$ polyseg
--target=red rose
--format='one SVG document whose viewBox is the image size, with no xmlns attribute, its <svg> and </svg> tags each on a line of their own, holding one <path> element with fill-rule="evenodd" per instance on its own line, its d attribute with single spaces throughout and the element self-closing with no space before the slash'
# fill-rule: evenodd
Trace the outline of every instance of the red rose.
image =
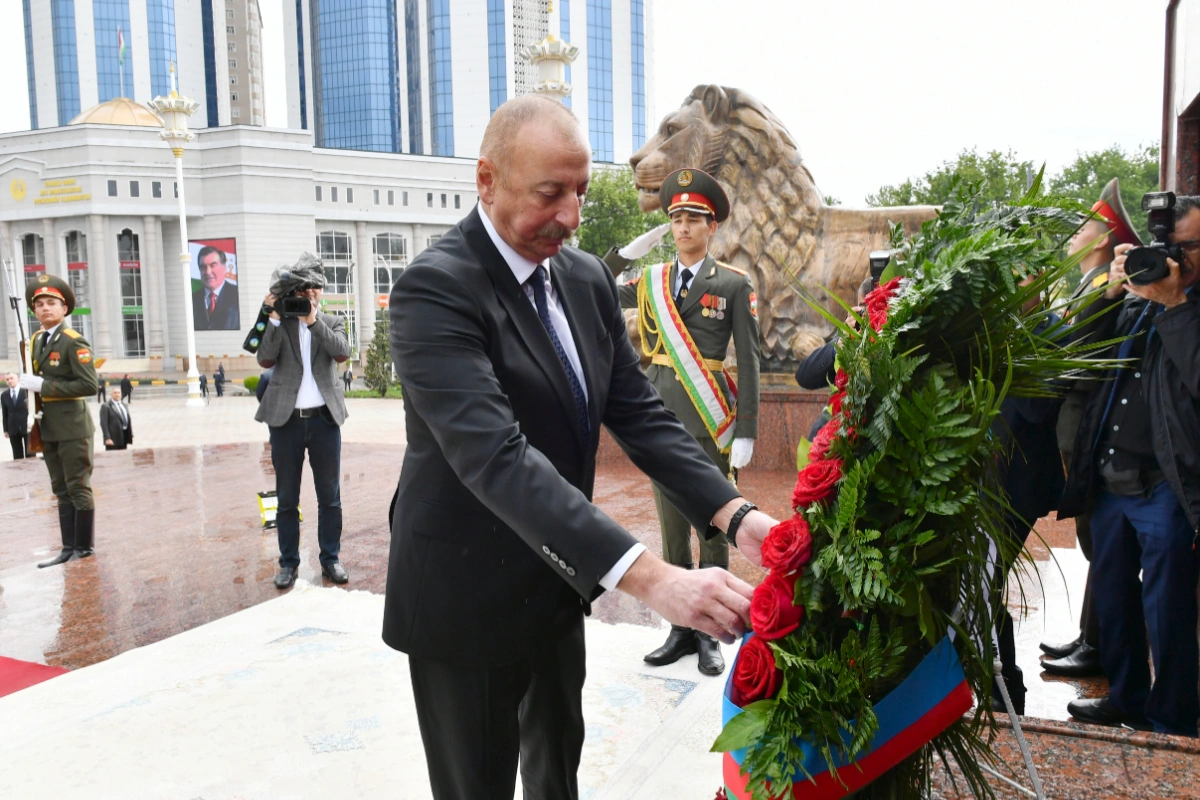
<svg viewBox="0 0 1200 800">
<path fill-rule="evenodd" d="M 835 374 L 835 386 L 837 390 L 844 391 L 848 384 L 848 374 L 842 369 L 838 369 Z"/>
<path fill-rule="evenodd" d="M 774 526 L 765 538 L 761 548 L 762 566 L 774 572 L 787 573 L 800 568 L 809 562 L 811 556 L 812 540 L 806 520 L 802 516 L 797 515 Z"/>
<path fill-rule="evenodd" d="M 866 309 L 871 327 L 877 331 L 881 329 L 888 319 L 888 302 L 898 289 L 900 278 L 894 278 L 871 292 L 864 297 L 863 304 Z"/>
<path fill-rule="evenodd" d="M 776 665 L 773 653 L 764 639 L 758 635 L 749 639 L 740 649 L 732 677 L 733 685 L 732 698 L 735 704 L 743 707 L 760 700 L 771 699 L 779 690 L 782 680 L 782 674 Z"/>
<path fill-rule="evenodd" d="M 798 478 L 793 494 L 792 502 L 795 509 L 802 509 L 815 502 L 823 501 L 833 494 L 837 483 L 842 477 L 842 461 L 838 459 L 826 459 L 812 462 L 799 472 Z"/>
<path fill-rule="evenodd" d="M 813 440 L 808 453 L 809 463 L 827 458 L 828 448 L 841 429 L 842 421 L 840 415 L 832 419 L 818 431 Z"/>
<path fill-rule="evenodd" d="M 836 417 L 843 412 L 843 404 L 847 396 L 847 392 L 843 390 L 834 393 L 830 397 L 829 405 L 832 416 Z"/>
<path fill-rule="evenodd" d="M 797 629 L 804 616 L 804 608 L 796 606 L 793 601 L 794 593 L 794 580 L 786 576 L 781 572 L 772 570 L 764 581 L 754 590 L 750 613 L 751 626 L 757 636 L 767 640 L 775 640 L 787 635 Z"/>
</svg>

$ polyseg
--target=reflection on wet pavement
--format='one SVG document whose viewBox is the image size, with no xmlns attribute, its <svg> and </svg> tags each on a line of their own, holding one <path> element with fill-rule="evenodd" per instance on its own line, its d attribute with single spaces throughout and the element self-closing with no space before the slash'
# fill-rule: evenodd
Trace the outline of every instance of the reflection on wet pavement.
<svg viewBox="0 0 1200 800">
<path fill-rule="evenodd" d="M 128 649 L 154 642 L 278 596 L 272 582 L 278 563 L 275 532 L 261 528 L 256 493 L 274 488 L 268 444 L 237 444 L 149 449 L 98 454 L 93 483 L 97 494 L 96 557 L 40 571 L 33 564 L 58 549 L 57 518 L 43 463 L 33 460 L 0 464 L 3 534 L 0 538 L 0 655 L 74 668 L 102 661 Z M 1072 599 L 1080 597 L 1085 566 L 1074 547 L 1072 529 L 1043 522 L 1038 527 L 1061 563 L 1066 582 L 1043 545 L 1032 544 L 1043 583 L 1027 581 L 1025 602 L 1030 615 L 1018 625 L 1018 652 L 1030 690 L 1027 702 L 1029 714 L 1063 720 L 1068 699 L 1104 692 L 1104 681 L 1072 681 L 1043 676 L 1037 666 L 1039 640 L 1073 638 L 1075 607 L 1068 613 L 1065 586 L 1070 586 Z M 342 498 L 344 517 L 342 560 L 352 576 L 348 588 L 384 592 L 388 549 L 387 511 L 401 464 L 403 446 L 347 443 L 343 448 Z M 604 459 L 594 492 L 597 504 L 657 554 L 662 547 L 648 480 L 625 460 Z M 774 517 L 786 515 L 795 473 L 746 470 L 740 483 L 743 492 Z M 302 491 L 301 581 L 321 582 L 315 533 L 317 505 L 307 476 Z M 660 617 L 626 594 L 605 593 L 593 607 L 597 620 L 661 626 Z M 756 584 L 763 574 L 734 551 L 730 569 L 741 578 Z"/>
</svg>

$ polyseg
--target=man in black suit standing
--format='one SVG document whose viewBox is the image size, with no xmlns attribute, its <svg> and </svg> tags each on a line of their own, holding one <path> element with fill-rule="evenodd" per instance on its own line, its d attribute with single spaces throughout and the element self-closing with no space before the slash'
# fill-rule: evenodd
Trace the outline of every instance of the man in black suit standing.
<svg viewBox="0 0 1200 800">
<path fill-rule="evenodd" d="M 226 282 L 227 266 L 227 256 L 221 249 L 210 245 L 202 248 L 197 257 L 202 287 L 193 292 L 194 330 L 236 330 L 240 328 L 237 284 Z"/>
<path fill-rule="evenodd" d="M 121 391 L 113 389 L 110 400 L 101 406 L 99 414 L 99 421 L 106 450 L 125 450 L 133 441 L 133 437 L 130 412 L 121 399 Z"/>
<path fill-rule="evenodd" d="M 131 403 L 133 384 L 127 373 L 120 381 L 120 400 L 127 404 Z"/>
<path fill-rule="evenodd" d="M 570 800 L 578 797 L 577 773 L 584 736 L 582 693 L 585 669 L 584 615 L 601 592 L 620 588 L 672 621 L 730 642 L 745 629 L 751 588 L 724 570 L 689 571 L 664 563 L 591 502 L 600 425 L 607 427 L 629 456 L 698 530 L 724 531 L 753 563 L 761 562 L 759 545 L 775 521 L 746 502 L 664 404 L 639 367 L 639 358 L 628 339 L 614 279 L 599 258 L 562 246 L 577 228 L 591 170 L 589 142 L 569 109 L 544 97 L 529 94 L 499 107 L 485 131 L 477 168 L 478 207 L 407 267 L 390 295 L 391 353 L 402 385 L 408 445 L 391 515 L 392 532 L 383 639 L 407 654 L 434 798 L 441 800 L 513 798 L 519 759 L 525 799 Z"/>
<path fill-rule="evenodd" d="M 28 450 L 28 401 L 27 390 L 18 387 L 18 377 L 14 375 L 7 375 L 5 380 L 6 386 L 0 399 L 0 408 L 2 408 L 4 436 L 10 440 L 14 460 L 30 457 Z"/>
</svg>

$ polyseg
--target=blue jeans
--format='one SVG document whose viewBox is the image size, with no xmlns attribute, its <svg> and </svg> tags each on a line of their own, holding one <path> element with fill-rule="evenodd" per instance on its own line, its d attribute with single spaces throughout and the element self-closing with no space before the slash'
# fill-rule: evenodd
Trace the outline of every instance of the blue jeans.
<svg viewBox="0 0 1200 800">
<path fill-rule="evenodd" d="M 1200 668 L 1200 646 L 1197 641 L 1197 553 L 1192 549 L 1195 535 L 1169 483 L 1162 482 L 1149 497 L 1128 497 L 1101 490 L 1091 520 L 1093 543 L 1091 578 L 1099 624 L 1101 661 L 1110 681 L 1110 700 L 1118 710 L 1127 714 L 1144 713 L 1153 724 L 1156 732 L 1196 737 L 1200 703 L 1196 687 Z M 1155 680 L 1151 686 L 1148 656 L 1153 656 Z M 1150 654 L 1145 645 L 1149 634 Z"/>
<path fill-rule="evenodd" d="M 299 517 L 298 506 L 305 453 L 307 448 L 318 502 L 318 540 L 322 567 L 339 561 L 342 512 L 340 500 L 340 428 L 330 419 L 325 409 L 318 414 L 304 419 L 295 414 L 285 425 L 269 427 L 273 466 L 276 474 L 277 514 L 277 528 L 281 567 L 298 567 L 300 563 L 299 546 Z"/>
</svg>

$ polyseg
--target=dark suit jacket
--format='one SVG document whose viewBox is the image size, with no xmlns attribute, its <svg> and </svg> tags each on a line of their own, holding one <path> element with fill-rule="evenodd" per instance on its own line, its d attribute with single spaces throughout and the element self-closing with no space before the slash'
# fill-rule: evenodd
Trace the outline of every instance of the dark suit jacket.
<svg viewBox="0 0 1200 800">
<path fill-rule="evenodd" d="M 565 372 L 534 308 L 491 241 L 476 210 L 413 261 L 393 287 L 390 298 L 391 351 L 402 385 L 408 443 L 391 516 L 392 536 L 382 637 L 388 645 L 416 656 L 448 662 L 500 664 L 525 656 L 532 642 L 552 635 L 551 620 L 565 605 L 583 609 L 603 591 L 599 581 L 636 542 L 631 535 L 591 503 L 600 424 L 608 428 L 635 464 L 659 484 L 670 501 L 700 530 L 705 530 L 716 510 L 738 494 L 663 403 L 644 374 L 626 333 L 615 281 L 598 258 L 568 247 L 551 261 L 551 275 L 573 333 L 587 385 L 591 433 L 585 440 Z"/>
<path fill-rule="evenodd" d="M 127 424 L 124 425 L 119 411 L 113 407 L 112 400 L 101 405 L 99 413 L 99 420 L 103 440 L 113 440 L 113 449 L 124 449 L 133 442 L 133 436 L 131 420 L 131 416 L 127 408 L 125 413 Z"/>
<path fill-rule="evenodd" d="M 210 316 L 205 306 L 205 291 L 203 287 L 193 293 L 194 330 L 236 330 L 240 328 L 240 321 L 237 285 L 226 282 L 219 294 L 215 309 Z"/>
<path fill-rule="evenodd" d="M 5 383 L 2 387 L 3 394 L 0 400 L 0 407 L 2 411 L 4 432 L 12 436 L 24 436 L 28 434 L 28 398 L 26 389 L 18 389 L 18 397 L 15 404 L 12 397 L 11 389 Z"/>
</svg>

